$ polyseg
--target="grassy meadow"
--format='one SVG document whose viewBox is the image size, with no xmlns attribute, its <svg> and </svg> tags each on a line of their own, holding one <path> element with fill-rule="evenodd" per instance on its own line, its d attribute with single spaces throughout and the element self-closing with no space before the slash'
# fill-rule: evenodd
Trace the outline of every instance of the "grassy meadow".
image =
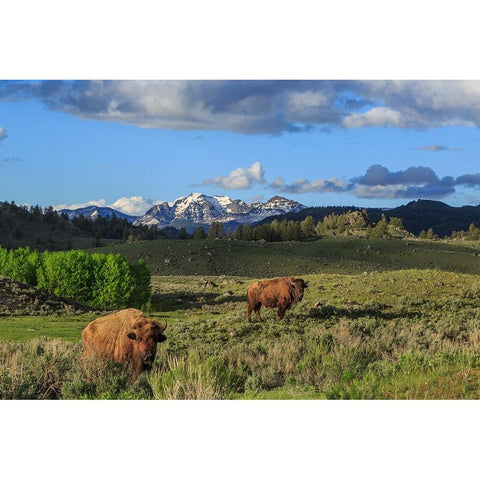
<svg viewBox="0 0 480 480">
<path fill-rule="evenodd" d="M 312 242 L 273 243 L 222 241 L 186 241 L 164 240 L 109 246 L 96 251 L 120 253 L 132 261 L 144 258 L 152 274 L 153 295 L 148 308 L 151 318 L 168 320 L 167 341 L 160 344 L 153 370 L 142 375 L 134 385 L 128 384 L 128 374 L 121 365 L 81 361 L 81 330 L 100 313 L 62 316 L 0 316 L 0 398 L 131 399 L 468 399 L 480 397 L 480 264 L 478 243 L 404 240 L 366 240 L 346 237 L 325 239 Z M 250 282 L 259 279 L 286 275 L 302 276 L 309 284 L 302 302 L 288 310 L 284 320 L 277 322 L 275 310 L 261 308 L 263 322 L 248 323 L 246 313 L 246 290 Z"/>
</svg>

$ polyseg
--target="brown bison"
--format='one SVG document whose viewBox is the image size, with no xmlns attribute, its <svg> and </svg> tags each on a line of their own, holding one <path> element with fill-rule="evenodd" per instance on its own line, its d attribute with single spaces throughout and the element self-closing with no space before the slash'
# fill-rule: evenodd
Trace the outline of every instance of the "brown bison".
<svg viewBox="0 0 480 480">
<path fill-rule="evenodd" d="M 284 317 L 285 312 L 293 303 L 297 303 L 303 299 L 304 289 L 308 287 L 307 283 L 302 279 L 296 279 L 292 277 L 283 277 L 274 279 L 261 281 L 252 283 L 248 288 L 247 292 L 248 302 L 248 321 L 251 322 L 251 316 L 252 310 L 255 311 L 258 320 L 262 321 L 260 314 L 260 309 L 262 305 L 268 308 L 278 308 L 277 313 L 277 319 L 280 320 Z"/>
<path fill-rule="evenodd" d="M 157 321 L 149 319 L 139 310 L 131 308 L 98 318 L 88 324 L 82 333 L 83 353 L 84 358 L 93 356 L 112 360 L 116 362 L 128 364 L 132 372 L 132 381 L 136 380 L 142 371 L 150 369 L 155 358 L 158 342 L 164 342 L 166 338 L 163 333 L 167 326 L 166 321 L 162 327 Z"/>
</svg>

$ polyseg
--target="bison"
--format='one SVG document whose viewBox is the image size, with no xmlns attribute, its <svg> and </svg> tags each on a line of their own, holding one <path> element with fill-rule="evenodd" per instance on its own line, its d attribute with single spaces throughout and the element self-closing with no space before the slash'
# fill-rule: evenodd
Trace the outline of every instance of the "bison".
<svg viewBox="0 0 480 480">
<path fill-rule="evenodd" d="M 292 303 L 297 303 L 303 299 L 304 289 L 308 287 L 307 283 L 302 279 L 296 279 L 292 277 L 283 277 L 274 279 L 255 282 L 250 285 L 247 290 L 248 304 L 248 321 L 251 322 L 251 314 L 253 309 L 259 321 L 263 321 L 260 315 L 260 309 L 262 305 L 268 308 L 278 308 L 277 313 L 277 319 L 280 320 L 284 317 L 285 311 L 290 307 Z"/>
<path fill-rule="evenodd" d="M 151 369 L 157 351 L 157 343 L 165 341 L 166 337 L 163 333 L 167 326 L 166 322 L 161 326 L 159 322 L 147 318 L 140 310 L 129 308 L 96 319 L 89 323 L 82 332 L 83 354 L 84 359 L 93 356 L 112 360 L 119 363 L 125 363 L 130 367 L 132 375 L 131 380 L 135 381 L 143 371 Z"/>
</svg>

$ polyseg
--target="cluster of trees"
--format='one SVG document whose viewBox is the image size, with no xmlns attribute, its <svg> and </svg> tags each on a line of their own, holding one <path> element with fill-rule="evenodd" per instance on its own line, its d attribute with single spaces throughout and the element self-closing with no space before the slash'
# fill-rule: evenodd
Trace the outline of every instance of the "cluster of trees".
<svg viewBox="0 0 480 480">
<path fill-rule="evenodd" d="M 70 224 L 79 229 L 88 236 L 95 237 L 96 243 L 100 246 L 100 239 L 120 239 L 125 242 L 132 242 L 136 240 L 153 240 L 166 237 L 167 233 L 156 228 L 144 225 L 134 226 L 125 219 L 118 217 L 114 214 L 110 217 L 97 216 L 93 221 L 80 214 L 79 216 L 72 219 Z M 63 212 L 60 217 L 66 216 Z"/>
<path fill-rule="evenodd" d="M 389 238 L 395 236 L 403 236 L 408 235 L 403 226 L 401 219 L 393 217 L 387 219 L 383 214 L 380 220 L 374 223 L 370 219 L 367 213 L 364 209 L 363 211 L 351 211 L 339 214 L 333 213 L 324 217 L 323 221 L 315 222 L 313 216 L 308 216 L 302 221 L 289 220 L 285 219 L 281 220 L 276 219 L 271 222 L 258 225 L 254 227 L 249 224 L 240 224 L 233 233 L 225 234 L 223 226 L 220 222 L 212 222 L 207 234 L 202 227 L 198 227 L 193 236 L 194 240 L 221 238 L 227 237 L 232 239 L 248 241 L 255 240 L 263 240 L 271 242 L 294 241 L 325 236 L 346 235 L 353 235 L 364 236 L 368 238 Z M 179 238 L 191 238 L 185 231 L 180 234 Z"/>
<path fill-rule="evenodd" d="M 43 209 L 39 206 L 18 206 L 13 202 L 0 202 L 0 244 L 9 248 L 14 248 L 27 245 L 40 250 L 69 250 L 78 239 L 87 237 L 94 238 L 93 246 L 100 246 L 101 239 L 120 240 L 127 242 L 133 242 L 139 240 L 151 240 L 168 237 L 176 237 L 179 232 L 174 228 L 172 232 L 168 229 L 160 230 L 152 226 L 134 226 L 125 219 L 116 216 L 108 217 L 99 216 L 93 220 L 81 215 L 70 220 L 64 212 L 60 214 L 50 206 Z"/>
<path fill-rule="evenodd" d="M 25 283 L 45 289 L 56 295 L 96 307 L 106 308 L 141 307 L 149 302 L 151 294 L 150 273 L 143 260 L 139 261 L 137 265 L 130 265 L 124 257 L 118 254 L 89 254 L 83 251 L 73 250 L 66 252 L 46 252 L 40 253 L 27 247 L 14 250 L 8 250 L 0 247 L 0 274 Z"/>
<path fill-rule="evenodd" d="M 476 227 L 472 222 L 469 227 L 468 231 L 453 231 L 451 237 L 450 236 L 451 239 L 462 240 L 472 240 L 476 241 L 480 240 L 480 228 Z"/>
</svg>

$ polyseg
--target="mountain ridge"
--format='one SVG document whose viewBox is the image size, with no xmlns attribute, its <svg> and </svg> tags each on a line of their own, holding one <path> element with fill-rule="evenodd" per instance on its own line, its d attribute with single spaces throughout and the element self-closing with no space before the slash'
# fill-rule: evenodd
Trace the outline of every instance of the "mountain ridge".
<svg viewBox="0 0 480 480">
<path fill-rule="evenodd" d="M 192 232 L 197 226 L 206 226 L 215 221 L 224 223 L 233 226 L 240 223 L 255 223 L 269 216 L 274 215 L 299 212 L 307 207 L 295 201 L 279 196 L 274 196 L 266 202 L 256 202 L 249 204 L 241 200 L 219 195 L 210 196 L 199 193 L 191 193 L 187 196 L 178 198 L 173 202 L 160 202 L 149 209 L 144 215 L 138 216 L 128 215 L 108 207 L 98 207 L 93 205 L 72 210 L 65 209 L 59 210 L 59 214 L 64 213 L 71 219 L 76 216 L 83 215 L 87 218 L 94 220 L 97 216 L 110 216 L 114 214 L 120 218 L 125 218 L 135 226 L 145 225 L 160 228 L 171 227 L 183 227 Z"/>
<path fill-rule="evenodd" d="M 256 202 L 249 204 L 240 200 L 233 200 L 226 196 L 215 195 L 209 196 L 193 192 L 189 196 L 177 198 L 174 202 L 161 202 L 152 207 L 142 216 L 137 217 L 117 212 L 109 207 L 99 207 L 91 206 L 69 211 L 80 214 L 85 209 L 100 214 L 106 209 L 120 217 L 130 217 L 130 221 L 133 225 L 153 226 L 159 229 L 169 227 L 179 228 L 183 227 L 190 233 L 200 226 L 207 228 L 214 221 L 222 222 L 228 230 L 234 229 L 241 223 L 249 223 L 253 225 L 270 222 L 275 219 L 283 219 L 300 221 L 311 215 L 315 222 L 322 221 L 325 215 L 345 213 L 350 210 L 366 210 L 371 220 L 376 223 L 384 213 L 387 218 L 394 217 L 401 218 L 406 229 L 417 235 L 423 230 L 431 228 L 440 236 L 451 235 L 452 231 L 468 230 L 470 223 L 480 226 L 480 206 L 465 205 L 460 207 L 455 207 L 437 200 L 418 199 L 397 207 L 389 208 L 365 208 L 354 206 L 341 206 L 307 207 L 297 202 L 278 196 L 274 196 L 266 202 Z"/>
<path fill-rule="evenodd" d="M 114 209 L 110 207 L 101 207 L 94 205 L 89 205 L 89 206 L 72 209 L 62 209 L 57 212 L 60 214 L 65 213 L 70 220 L 81 215 L 91 220 L 95 220 L 96 216 L 107 217 L 111 217 L 115 214 L 119 218 L 124 218 L 131 223 L 138 217 L 136 216 L 126 214 L 118 210 Z"/>
</svg>

